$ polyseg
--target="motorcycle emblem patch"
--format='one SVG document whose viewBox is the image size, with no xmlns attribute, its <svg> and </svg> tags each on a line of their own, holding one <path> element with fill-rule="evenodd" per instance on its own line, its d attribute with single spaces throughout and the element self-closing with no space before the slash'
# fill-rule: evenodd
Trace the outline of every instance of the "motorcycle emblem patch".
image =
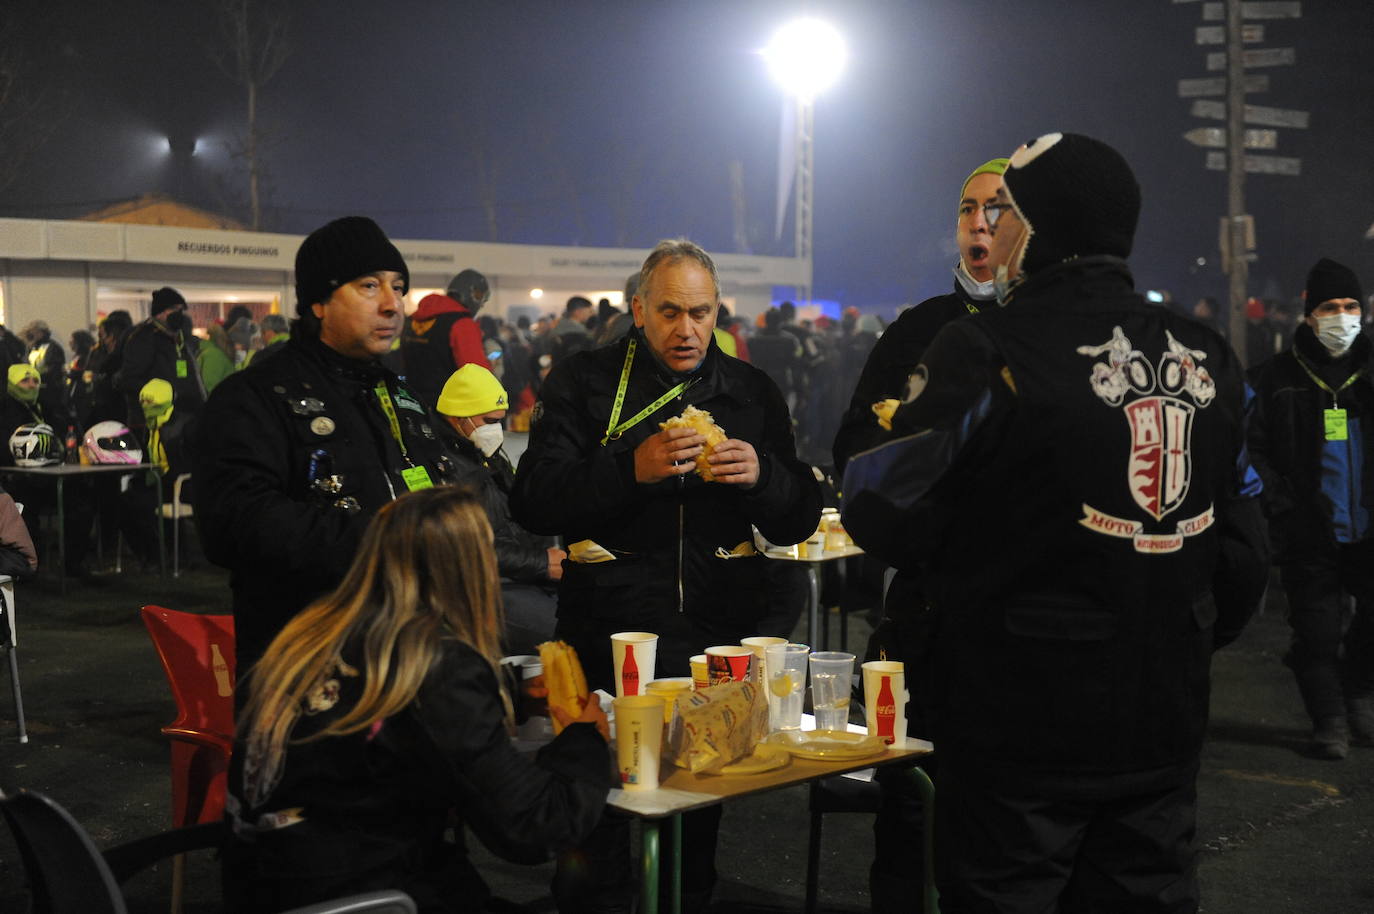
<svg viewBox="0 0 1374 914">
<path fill-rule="evenodd" d="M 1099 345 L 1077 347 L 1077 354 L 1107 359 L 1093 363 L 1090 382 L 1096 395 L 1109 406 L 1121 408 L 1130 433 L 1130 454 L 1126 471 L 1127 487 L 1136 505 L 1157 522 L 1179 508 L 1188 494 L 1192 471 L 1191 440 L 1196 412 L 1207 407 L 1216 396 L 1215 382 L 1200 364 L 1206 353 L 1186 347 L 1166 331 L 1167 349 L 1155 363 L 1133 346 L 1119 325 L 1114 327 L 1111 340 Z M 1164 553 L 1180 550 L 1186 537 L 1206 530 L 1214 522 L 1212 505 L 1197 516 L 1178 521 L 1173 532 L 1146 533 L 1142 521 L 1113 517 L 1085 503 L 1080 523 L 1100 534 L 1131 539 L 1137 552 Z"/>
</svg>

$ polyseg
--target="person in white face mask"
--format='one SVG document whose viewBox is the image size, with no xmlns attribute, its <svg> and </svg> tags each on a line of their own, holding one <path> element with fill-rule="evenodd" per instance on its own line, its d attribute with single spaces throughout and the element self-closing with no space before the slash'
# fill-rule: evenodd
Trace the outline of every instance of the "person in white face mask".
<svg viewBox="0 0 1374 914">
<path fill-rule="evenodd" d="M 567 554 L 552 539 L 528 532 L 511 517 L 508 497 L 514 482 L 514 470 L 502 448 L 503 434 L 502 422 L 508 409 L 508 394 L 498 379 L 486 368 L 469 362 L 450 375 L 437 400 L 437 410 L 456 434 L 450 443 L 460 461 L 485 469 L 490 481 L 480 493 L 493 530 L 505 612 L 506 629 L 503 642 L 509 654 L 531 654 L 538 643 L 552 638 L 556 605 L 555 586 L 562 576 L 562 563 Z"/>
<path fill-rule="evenodd" d="M 1289 605 L 1292 642 L 1285 663 L 1294 671 L 1306 710 L 1313 721 L 1312 754 L 1325 759 L 1344 759 L 1351 743 L 1374 746 L 1374 540 L 1369 517 L 1374 500 L 1374 345 L 1362 329 L 1362 292 L 1359 280 L 1348 267 L 1323 257 L 1309 272 L 1304 291 L 1305 317 L 1294 334 L 1292 346 L 1255 370 L 1256 403 L 1250 426 L 1250 452 L 1264 482 L 1263 500 Z M 1347 627 L 1348 603 L 1353 595 L 1356 610 Z"/>
</svg>

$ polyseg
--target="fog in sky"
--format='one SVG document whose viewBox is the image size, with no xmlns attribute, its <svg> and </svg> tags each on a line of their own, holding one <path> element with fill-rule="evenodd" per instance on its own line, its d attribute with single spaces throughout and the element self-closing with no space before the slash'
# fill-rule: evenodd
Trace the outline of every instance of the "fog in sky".
<svg viewBox="0 0 1374 914">
<path fill-rule="evenodd" d="M 303 233 L 340 214 L 367 213 L 398 237 L 649 248 L 660 237 L 687 235 L 716 253 L 738 250 L 731 171 L 740 173 L 746 247 L 755 254 L 791 254 L 791 226 L 773 234 L 782 98 L 757 53 L 777 26 L 800 13 L 826 18 L 845 34 L 851 57 L 842 78 L 816 105 L 815 293 L 878 312 L 949 290 L 956 255 L 952 237 L 957 190 L 971 167 L 1042 133 L 1063 129 L 1090 134 L 1117 146 L 1136 169 L 1146 201 L 1133 259 L 1140 287 L 1166 288 L 1185 301 L 1225 290 L 1217 258 L 1218 220 L 1225 208 L 1225 174 L 1204 168 L 1205 152 L 1181 137 L 1190 128 L 1222 124 L 1192 117 L 1177 80 L 1206 76 L 1206 48 L 1193 43 L 1206 4 L 1163 0 L 1024 0 L 797 3 L 743 0 L 678 3 L 505 0 L 490 2 L 305 0 L 278 4 L 290 10 L 290 55 L 258 100 L 267 140 L 267 229 Z M 118 4 L 60 0 L 0 0 L 0 45 L 24 56 L 15 87 L 41 103 L 16 123 L 0 118 L 0 216 L 66 218 L 152 191 L 244 218 L 243 160 L 230 154 L 244 133 L 243 92 L 215 66 L 214 3 L 209 0 L 123 0 Z M 1374 243 L 1363 238 L 1374 218 L 1371 168 L 1374 4 L 1349 0 L 1303 0 L 1301 19 L 1266 20 L 1263 47 L 1293 47 L 1297 65 L 1260 69 L 1272 82 L 1252 103 L 1311 112 L 1309 130 L 1281 130 L 1276 154 L 1302 158 L 1302 177 L 1251 176 L 1246 188 L 1259 233 L 1251 293 L 1287 297 L 1299 292 L 1307 267 L 1323 254 L 1351 263 L 1374 291 Z"/>
</svg>

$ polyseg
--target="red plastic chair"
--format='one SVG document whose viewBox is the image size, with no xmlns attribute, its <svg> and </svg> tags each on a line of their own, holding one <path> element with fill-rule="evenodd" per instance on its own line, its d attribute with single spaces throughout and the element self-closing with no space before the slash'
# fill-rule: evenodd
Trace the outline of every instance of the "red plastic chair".
<svg viewBox="0 0 1374 914">
<path fill-rule="evenodd" d="M 235 679 L 233 616 L 186 613 L 151 605 L 142 608 L 142 616 L 160 658 L 178 708 L 178 718 L 160 731 L 172 740 L 173 825 L 179 827 L 216 820 L 223 815 L 226 776 L 233 738 L 233 691 Z"/>
<path fill-rule="evenodd" d="M 160 731 L 171 739 L 171 763 L 174 827 L 179 827 L 221 820 L 224 811 L 228 769 L 234 732 L 235 642 L 233 616 L 187 613 L 150 605 L 142 608 L 142 617 L 161 660 L 178 709 L 177 719 Z M 185 861 L 180 856 L 174 861 L 172 911 L 180 911 Z"/>
</svg>

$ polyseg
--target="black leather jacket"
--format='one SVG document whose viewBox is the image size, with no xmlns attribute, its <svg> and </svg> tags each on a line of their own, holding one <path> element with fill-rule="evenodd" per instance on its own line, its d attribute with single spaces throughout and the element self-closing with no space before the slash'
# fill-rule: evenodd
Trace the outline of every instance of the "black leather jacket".
<svg viewBox="0 0 1374 914">
<path fill-rule="evenodd" d="M 367 521 L 383 505 L 408 490 L 401 474 L 407 465 L 373 390 L 380 383 L 387 384 L 411 461 L 426 468 L 433 484 L 465 480 L 431 422 L 433 416 L 380 363 L 349 360 L 313 339 L 291 341 L 282 352 L 233 374 L 218 386 L 197 419 L 193 452 L 196 521 L 208 559 L 231 570 L 239 669 L 246 669 L 291 616 L 339 583 L 351 563 Z"/>
<path fill-rule="evenodd" d="M 764 613 L 767 603 L 760 558 L 729 559 L 718 556 L 752 540 L 751 524 L 774 544 L 794 544 L 814 532 L 821 511 L 821 491 L 810 467 L 797 459 L 789 413 L 776 386 L 762 371 L 720 352 L 713 340 L 688 389 L 615 439 L 602 445 L 630 339 L 639 341 L 620 417 L 629 419 L 676 383 L 655 360 L 638 332 L 604 348 L 578 353 L 555 366 L 542 387 L 528 448 L 521 461 L 511 502 L 517 522 L 538 533 L 561 534 L 566 544 L 590 539 L 615 555 L 617 559 L 592 565 L 565 561 L 559 596 L 559 623 L 572 619 L 615 631 L 627 627 L 648 629 L 680 614 L 699 624 L 745 629 Z M 637 483 L 634 473 L 634 449 L 689 404 L 708 410 L 727 436 L 751 442 L 758 454 L 761 478 L 751 489 L 704 481 L 694 474 L 650 484 Z"/>
<path fill-rule="evenodd" d="M 1176 781 L 1196 762 L 1206 724 L 1210 652 L 1237 635 L 1260 601 L 1268 574 L 1257 479 L 1244 460 L 1242 373 L 1233 352 L 1213 330 L 1147 303 L 1133 291 L 1125 262 L 1104 257 L 1071 261 L 1030 275 L 1008 304 L 947 325 L 924 356 L 924 390 L 894 416 L 895 440 L 853 458 L 845 477 L 846 525 L 856 540 L 901 567 L 918 566 L 939 619 L 934 640 L 937 742 L 945 752 L 1041 777 L 1110 776 L 1154 771 Z"/>
</svg>

